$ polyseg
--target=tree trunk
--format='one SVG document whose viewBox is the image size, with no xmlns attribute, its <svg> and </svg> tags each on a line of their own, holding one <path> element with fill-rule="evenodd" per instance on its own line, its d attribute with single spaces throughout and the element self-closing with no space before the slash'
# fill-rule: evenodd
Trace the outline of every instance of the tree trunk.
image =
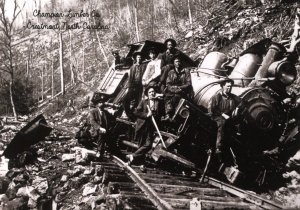
<svg viewBox="0 0 300 210">
<path fill-rule="evenodd" d="M 192 28 L 192 22 L 193 24 L 192 17 L 190 4 L 190 0 L 188 0 L 188 8 L 189 20 L 190 28 Z"/>
<path fill-rule="evenodd" d="M 62 33 L 63 32 L 59 31 L 59 39 L 60 49 L 59 47 L 60 51 L 59 49 L 60 64 L 61 78 L 61 91 L 64 96 L 65 91 L 64 76 L 63 61 L 63 46 Z"/>
<path fill-rule="evenodd" d="M 134 7 L 135 22 L 136 35 L 137 41 L 138 43 L 140 41 L 140 37 L 139 32 L 138 23 L 137 10 L 138 4 L 137 0 L 135 0 Z"/>
<path fill-rule="evenodd" d="M 154 42 L 154 0 L 151 0 L 151 38 Z"/>
<path fill-rule="evenodd" d="M 13 76 L 11 76 L 11 80 L 9 84 L 9 88 L 10 100 L 12 108 L 12 110 L 16 121 L 18 118 L 18 116 L 16 111 L 15 104 L 13 98 Z"/>
<path fill-rule="evenodd" d="M 51 59 L 51 93 L 52 99 L 54 96 L 54 62 L 52 57 Z"/>
<path fill-rule="evenodd" d="M 84 81 L 85 81 L 84 77 L 85 69 L 85 44 L 83 40 L 82 45 L 83 46 L 82 53 L 82 61 L 83 59 L 82 67 L 81 78 L 82 76 L 81 80 Z"/>
<path fill-rule="evenodd" d="M 122 19 L 121 5 L 121 0 L 118 0 L 118 7 L 119 13 L 118 11 L 119 17 L 119 25 L 120 27 L 120 23 Z"/>
<path fill-rule="evenodd" d="M 128 24 L 132 24 L 132 16 L 130 10 L 129 4 L 129 0 L 127 0 L 127 13 L 126 17 L 127 17 Z"/>
<path fill-rule="evenodd" d="M 30 76 L 29 75 L 29 58 L 26 62 L 26 77 Z"/>
<path fill-rule="evenodd" d="M 109 65 L 108 58 L 107 57 L 104 49 L 99 36 L 98 33 L 98 32 L 96 29 L 95 31 L 97 38 L 100 49 L 103 55 L 103 56 L 108 68 L 111 67 Z M 93 18 L 94 20 L 94 24 L 95 22 L 95 18 Z"/>
<path fill-rule="evenodd" d="M 175 25 L 178 33 L 180 33 L 179 26 L 178 28 L 178 23 L 176 18 L 176 14 L 174 10 L 174 7 L 172 7 L 172 10 L 175 22 Z"/>
<path fill-rule="evenodd" d="M 44 101 L 44 66 L 41 70 L 41 91 L 42 101 Z"/>
<path fill-rule="evenodd" d="M 72 55 L 72 37 L 71 30 L 69 30 L 69 47 L 70 55 L 69 59 L 70 65 L 71 78 L 70 83 L 73 84 L 75 83 L 74 72 L 73 68 Z"/>
</svg>

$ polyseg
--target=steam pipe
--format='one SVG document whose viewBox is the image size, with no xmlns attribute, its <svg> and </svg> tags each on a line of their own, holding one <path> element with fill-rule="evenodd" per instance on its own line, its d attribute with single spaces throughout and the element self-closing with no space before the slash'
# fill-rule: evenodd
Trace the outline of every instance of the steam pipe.
<svg viewBox="0 0 300 210">
<path fill-rule="evenodd" d="M 250 83 L 249 86 L 259 86 L 260 84 L 258 81 L 258 80 L 267 76 L 269 66 L 275 61 L 281 59 L 286 50 L 283 45 L 282 45 L 278 43 L 272 43 L 268 50 L 267 54 L 266 54 L 260 67 L 255 75 L 255 80 Z"/>
</svg>

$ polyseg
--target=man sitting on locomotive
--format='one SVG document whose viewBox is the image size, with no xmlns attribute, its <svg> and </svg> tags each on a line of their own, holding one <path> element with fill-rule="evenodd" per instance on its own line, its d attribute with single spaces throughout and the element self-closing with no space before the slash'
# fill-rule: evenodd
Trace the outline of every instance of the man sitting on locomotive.
<svg viewBox="0 0 300 210">
<path fill-rule="evenodd" d="M 128 92 L 125 99 L 124 104 L 124 108 L 127 115 L 130 119 L 134 119 L 133 112 L 132 114 L 133 111 L 137 106 L 142 97 L 143 88 L 142 83 L 142 77 L 145 71 L 146 65 L 147 64 L 142 64 L 142 57 L 141 52 L 137 52 L 133 54 L 136 63 L 131 66 L 129 75 L 128 88 Z"/>
<path fill-rule="evenodd" d="M 215 152 L 220 161 L 222 161 L 222 160 L 221 156 L 224 149 L 224 139 L 226 135 L 228 130 L 227 126 L 231 126 L 230 120 L 232 115 L 234 115 L 233 110 L 237 111 L 236 108 L 240 102 L 241 100 L 239 97 L 231 93 L 232 87 L 234 83 L 234 81 L 230 79 L 229 79 L 221 82 L 220 81 L 221 90 L 211 98 L 208 109 L 210 115 L 211 115 L 212 119 L 216 121 L 217 125 L 217 133 L 216 148 Z"/>
<path fill-rule="evenodd" d="M 144 87 L 149 86 L 153 86 L 157 87 L 158 86 L 159 78 L 161 74 L 161 70 L 160 65 L 161 67 L 161 60 L 156 56 L 158 55 L 157 51 L 153 46 L 149 51 L 149 56 L 151 60 L 147 65 L 147 66 L 142 78 L 142 83 Z"/>
<path fill-rule="evenodd" d="M 163 93 L 166 87 L 166 81 L 169 71 L 173 68 L 174 68 L 173 62 L 175 57 L 179 56 L 181 53 L 180 51 L 175 48 L 177 44 L 175 40 L 170 38 L 166 40 L 165 41 L 164 43 L 166 47 L 167 48 L 165 52 L 159 55 L 159 57 L 161 60 L 161 75 L 160 79 L 159 84 L 161 91 Z"/>
<path fill-rule="evenodd" d="M 156 92 L 154 87 L 149 86 L 145 89 L 144 93 L 147 98 L 142 100 L 134 112 L 134 113 L 137 118 L 135 130 L 135 139 L 139 141 L 139 149 L 132 154 L 126 156 L 130 164 L 134 160 L 143 158 L 147 153 L 151 149 L 154 138 L 155 127 L 152 120 L 154 119 L 159 127 L 160 119 L 163 115 L 164 109 L 163 102 L 158 96 L 157 98 Z"/>
<path fill-rule="evenodd" d="M 165 100 L 165 108 L 166 116 L 164 120 L 166 121 L 170 120 L 172 114 L 174 114 L 175 108 L 178 104 L 181 98 L 184 98 L 189 99 L 191 95 L 192 92 L 191 79 L 190 73 L 188 69 L 183 69 L 181 63 L 181 58 L 180 56 L 176 56 L 175 58 L 174 56 L 174 64 L 173 68 L 169 71 L 168 76 L 166 81 Z"/>
</svg>

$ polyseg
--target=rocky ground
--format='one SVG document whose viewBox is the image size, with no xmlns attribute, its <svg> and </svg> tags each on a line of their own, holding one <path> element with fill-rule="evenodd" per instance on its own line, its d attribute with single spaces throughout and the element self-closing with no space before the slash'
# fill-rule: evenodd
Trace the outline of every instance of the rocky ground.
<svg viewBox="0 0 300 210">
<path fill-rule="evenodd" d="M 101 168 L 101 164 L 97 160 L 95 156 L 95 151 L 86 149 L 79 145 L 72 134 L 76 131 L 76 127 L 82 119 L 79 115 L 63 119 L 61 116 L 68 115 L 73 111 L 68 109 L 53 116 L 47 120 L 50 126 L 55 126 L 61 129 L 60 131 L 54 129 L 46 139 L 30 147 L 30 149 L 20 154 L 15 158 L 9 161 L 9 171 L 0 170 L 0 196 L 1 208 L 5 210 L 41 209 L 44 210 L 54 208 L 67 210 L 76 209 L 124 209 L 125 207 L 120 195 L 110 193 L 109 189 L 103 180 Z M 283 175 L 287 180 L 287 184 L 268 197 L 275 197 L 283 202 L 287 208 L 297 208 L 300 206 L 299 197 L 300 174 L 299 176 L 300 153 L 298 152 L 288 163 L 290 170 Z M 20 124 L 6 125 L 4 131 L 1 135 L 1 149 L 3 150 L 20 128 L 25 125 L 25 122 Z M 83 110 L 82 114 L 83 116 L 87 113 Z M 1 167 L 3 170 L 3 160 Z"/>
<path fill-rule="evenodd" d="M 125 209 L 117 194 L 112 196 L 103 180 L 100 165 L 95 157 L 95 152 L 84 149 L 76 141 L 74 137 L 76 130 L 83 121 L 87 113 L 87 97 L 89 92 L 95 90 L 100 79 L 98 73 L 94 79 L 94 73 L 92 80 L 87 79 L 85 84 L 81 83 L 71 90 L 67 90 L 67 95 L 62 99 L 53 100 L 48 102 L 35 113 L 44 113 L 49 125 L 60 128 L 60 130 L 53 130 L 45 140 L 38 143 L 9 162 L 9 171 L 2 170 L 5 165 L 4 160 L 0 166 L 0 209 L 8 210 L 37 209 L 45 210 L 54 207 L 61 209 Z M 244 8 L 243 5 L 227 3 L 231 1 L 221 1 L 226 2 L 215 8 L 210 17 L 204 25 L 196 23 L 193 31 L 185 31 L 183 36 L 177 39 L 179 43 L 178 48 L 184 51 L 196 60 L 201 61 L 207 53 L 216 50 L 224 53 L 231 57 L 236 57 L 250 45 L 268 37 L 273 38 L 273 41 L 279 41 L 290 39 L 290 35 L 293 29 L 294 15 L 297 4 L 272 4 L 265 6 Z M 281 200 L 287 208 L 300 208 L 300 151 L 286 163 L 288 170 L 283 175 L 287 183 L 269 196 Z M 1 132 L 0 145 L 0 151 L 4 150 L 6 146 L 14 136 L 27 122 L 19 123 L 14 122 L 6 125 Z M 295 89 L 299 90 L 299 84 L 296 82 Z M 68 102 L 72 102 L 70 106 L 64 108 Z"/>
<path fill-rule="evenodd" d="M 117 195 L 109 195 L 107 191 L 107 186 L 103 182 L 101 167 L 97 160 L 95 151 L 86 149 L 79 145 L 74 137 L 70 133 L 74 127 L 70 126 L 72 122 L 78 120 L 78 116 L 71 119 L 63 120 L 57 115 L 52 117 L 52 121 L 47 120 L 50 125 L 54 125 L 69 132 L 53 130 L 49 136 L 44 140 L 30 147 L 31 148 L 18 155 L 8 163 L 8 171 L 4 170 L 5 166 L 1 164 L 0 193 L 0 209 L 7 210 L 40 209 L 42 210 L 55 209 L 122 209 Z M 19 130 L 24 123 L 12 126 L 7 124 L 5 127 L 6 131 L 1 134 L 1 149 L 3 150 L 17 131 Z M 69 124 L 69 128 L 61 125 L 62 123 Z"/>
</svg>

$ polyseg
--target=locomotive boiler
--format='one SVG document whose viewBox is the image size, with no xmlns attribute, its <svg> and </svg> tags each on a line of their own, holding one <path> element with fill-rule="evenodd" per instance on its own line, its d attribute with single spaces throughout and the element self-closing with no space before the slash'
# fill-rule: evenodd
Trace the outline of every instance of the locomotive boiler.
<svg viewBox="0 0 300 210">
<path fill-rule="evenodd" d="M 225 152 L 225 161 L 221 163 L 214 163 L 214 167 L 226 177 L 231 183 L 238 183 L 241 179 L 254 180 L 261 184 L 265 178 L 266 171 L 274 171 L 272 160 L 264 153 L 278 147 L 280 139 L 285 131 L 287 119 L 286 108 L 282 101 L 288 95 L 285 89 L 288 85 L 292 84 L 296 77 L 296 72 L 293 58 L 282 45 L 266 39 L 247 49 L 237 58 L 231 59 L 221 52 L 210 52 L 198 67 L 187 55 L 184 59 L 186 68 L 190 68 L 193 92 L 193 96 L 190 100 L 182 99 L 177 106 L 171 123 L 165 123 L 159 129 L 166 147 L 163 147 L 158 138 L 154 142 L 151 157 L 156 161 L 167 158 L 192 168 L 204 168 L 208 156 L 207 151 L 214 151 L 216 139 L 216 124 L 208 114 L 208 106 L 211 99 L 221 88 L 219 83 L 225 79 L 231 78 L 235 82 L 231 92 L 240 97 L 241 101 L 234 113 L 235 122 L 231 127 L 231 132 L 226 138 L 228 142 L 228 146 Z M 127 83 L 130 64 L 121 68 L 108 70 L 97 91 L 106 96 L 108 104 L 115 104 L 109 109 L 122 109 L 122 103 L 127 93 Z M 119 143 L 130 147 L 137 148 L 137 142 L 133 142 L 134 122 L 124 118 L 124 113 L 117 116 L 116 124 L 114 126 L 114 133 Z M 129 45 L 130 49 L 127 58 L 131 57 L 133 53 L 138 51 L 147 54 L 147 49 L 154 46 L 161 52 L 165 51 L 163 43 L 147 41 Z"/>
<path fill-rule="evenodd" d="M 234 67 L 228 68 L 224 67 L 224 63 L 226 66 L 226 55 L 219 52 L 212 52 L 206 56 L 199 68 L 191 71 L 192 84 L 194 92 L 193 103 L 199 107 L 204 113 L 208 111 L 209 103 L 211 99 L 221 88 L 219 82 L 228 77 L 235 81 L 232 89 L 232 93 L 240 97 L 241 101 L 233 118 L 237 119 L 229 138 L 228 147 L 228 159 L 227 166 L 231 165 L 226 172 L 227 178 L 232 182 L 237 182 L 242 174 L 256 179 L 261 178 L 261 173 L 266 173 L 267 168 L 272 164 L 264 152 L 278 147 L 280 136 L 281 138 L 287 120 L 286 109 L 282 101 L 287 95 L 285 87 L 293 82 L 296 77 L 296 72 L 293 61 L 288 55 L 284 47 L 278 43 L 274 43 L 269 40 L 264 40 L 243 53 Z M 265 45 L 265 49 L 266 55 L 262 54 L 261 45 Z"/>
</svg>

